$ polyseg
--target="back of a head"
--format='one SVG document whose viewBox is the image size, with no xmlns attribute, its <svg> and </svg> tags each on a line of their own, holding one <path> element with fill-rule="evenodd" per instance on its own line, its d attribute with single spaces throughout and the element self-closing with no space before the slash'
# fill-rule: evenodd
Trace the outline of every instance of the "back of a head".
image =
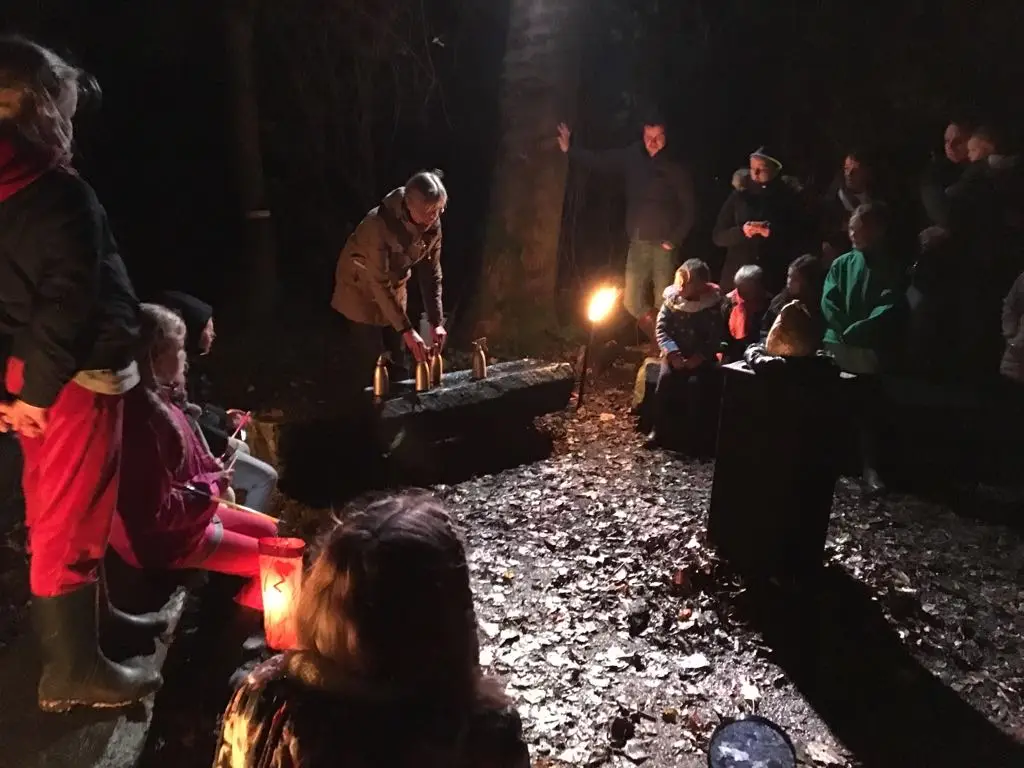
<svg viewBox="0 0 1024 768">
<path fill-rule="evenodd" d="M 70 160 L 73 134 L 72 119 L 76 110 L 79 96 L 79 81 L 84 74 L 52 51 L 18 35 L 0 37 L 0 124 L 28 150 L 38 153 L 50 161 L 65 162 Z"/>
<path fill-rule="evenodd" d="M 325 539 L 321 553 L 307 577 L 300 602 L 299 629 L 301 646 L 317 653 L 370 685 L 377 685 L 401 695 L 467 701 L 476 695 L 479 676 L 477 627 L 464 548 L 450 518 L 438 500 L 426 493 L 391 496 L 354 512 Z"/>
<path fill-rule="evenodd" d="M 710 270 L 707 264 L 703 260 L 694 258 L 686 260 L 678 269 L 676 275 L 676 285 L 684 285 L 693 280 L 698 280 L 707 283 L 710 279 Z"/>
<path fill-rule="evenodd" d="M 199 341 L 205 327 L 213 315 L 213 307 L 209 304 L 196 297 L 186 293 L 172 290 L 173 291 L 165 291 L 158 296 L 157 302 L 176 312 L 184 321 L 187 328 L 187 348 L 190 353 L 198 352 Z"/>
<path fill-rule="evenodd" d="M 818 347 L 817 328 L 807 308 L 799 301 L 794 300 L 784 306 L 775 320 L 768 334 L 765 345 L 768 354 L 785 357 L 807 357 L 813 355 Z"/>
</svg>

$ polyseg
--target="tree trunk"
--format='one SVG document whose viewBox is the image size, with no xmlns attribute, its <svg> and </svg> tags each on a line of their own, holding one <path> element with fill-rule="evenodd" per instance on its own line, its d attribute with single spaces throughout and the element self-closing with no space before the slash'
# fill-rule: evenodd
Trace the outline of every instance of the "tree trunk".
<svg viewBox="0 0 1024 768">
<path fill-rule="evenodd" d="M 480 290 L 476 298 L 476 334 L 489 337 L 498 346 L 518 352 L 531 352 L 543 344 L 545 331 L 554 331 L 559 241 L 568 162 L 556 145 L 556 125 L 569 117 L 574 106 L 578 74 L 578 32 L 583 0 L 512 0 L 501 91 L 502 139 L 494 176 Z"/>
<path fill-rule="evenodd" d="M 238 200 L 243 218 L 244 250 L 240 279 L 242 305 L 248 320 L 266 319 L 272 315 L 277 297 L 277 268 L 273 226 L 267 201 L 261 147 L 259 117 L 255 76 L 254 31 L 258 0 L 225 0 L 225 29 L 232 113 L 233 136 Z"/>
</svg>

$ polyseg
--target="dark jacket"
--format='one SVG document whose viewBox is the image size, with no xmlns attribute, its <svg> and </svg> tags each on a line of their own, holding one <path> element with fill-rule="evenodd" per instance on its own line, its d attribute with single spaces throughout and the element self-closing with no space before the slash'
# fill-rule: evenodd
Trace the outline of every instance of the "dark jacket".
<svg viewBox="0 0 1024 768">
<path fill-rule="evenodd" d="M 829 244 L 834 250 L 836 256 L 846 253 L 852 248 L 848 233 L 850 217 L 859 205 L 872 201 L 874 197 L 871 193 L 855 194 L 846 188 L 842 174 L 832 184 L 821 200 L 819 207 L 819 231 L 821 242 Z"/>
<path fill-rule="evenodd" d="M 679 352 L 685 359 L 699 354 L 706 362 L 713 362 L 719 350 L 723 335 L 721 315 L 721 293 L 716 285 L 708 284 L 706 292 L 697 300 L 688 300 L 681 297 L 679 289 L 675 285 L 665 288 L 664 301 L 657 317 L 656 328 L 656 337 L 659 348 L 666 353 Z"/>
<path fill-rule="evenodd" d="M 687 169 L 667 156 L 664 149 L 652 158 L 642 143 L 637 143 L 625 148 L 598 152 L 572 146 L 569 155 L 572 160 L 594 170 L 618 173 L 624 177 L 627 206 L 626 219 L 626 231 L 631 241 L 667 242 L 676 247 L 681 246 L 691 231 L 695 221 L 696 207 L 692 179 Z"/>
<path fill-rule="evenodd" d="M 380 766 L 390 768 L 530 768 L 529 754 L 522 736 L 520 716 L 507 702 L 483 695 L 477 705 L 461 716 L 436 701 L 416 701 L 373 688 L 361 691 L 355 681 L 332 681 L 312 652 L 297 652 L 274 657 L 254 670 L 234 694 L 225 714 L 212 768 L 235 768 L 242 765 L 264 768 L 335 768 Z"/>
<path fill-rule="evenodd" d="M 432 326 L 443 324 L 441 251 L 442 235 L 440 221 L 423 232 L 409 218 L 404 202 L 405 188 L 398 188 L 389 193 L 380 204 L 368 213 L 349 237 L 338 259 L 331 307 L 352 321 L 369 325 L 390 326 L 401 333 L 413 327 L 407 315 L 407 281 L 415 273 L 420 287 L 425 311 Z"/>
<path fill-rule="evenodd" d="M 952 162 L 944 155 L 937 155 L 932 158 L 926 167 L 922 177 L 921 190 L 921 201 L 928 221 L 931 225 L 950 230 L 952 225 L 949 201 L 946 195 L 946 189 L 956 183 L 961 177 L 968 166 L 964 163 L 958 164 Z"/>
<path fill-rule="evenodd" d="M 762 188 L 755 185 L 733 191 L 726 200 L 719 213 L 713 233 L 714 245 L 728 249 L 719 282 L 723 291 L 731 291 L 734 286 L 733 278 L 739 267 L 749 264 L 757 264 L 764 270 L 767 288 L 771 291 L 778 291 L 784 286 L 789 263 L 806 250 L 809 243 L 807 222 L 798 190 L 789 178 L 780 176 Z M 743 231 L 743 224 L 753 221 L 768 221 L 772 232 L 769 238 L 758 236 L 747 238 Z"/>
<path fill-rule="evenodd" d="M 132 362 L 138 335 L 138 302 L 108 224 L 106 214 L 90 185 L 72 172 L 54 168 L 0 203 L 0 333 L 12 335 L 11 355 L 25 361 L 25 381 L 20 396 L 27 404 L 49 408 L 65 384 L 80 370 L 121 370 Z"/>
</svg>

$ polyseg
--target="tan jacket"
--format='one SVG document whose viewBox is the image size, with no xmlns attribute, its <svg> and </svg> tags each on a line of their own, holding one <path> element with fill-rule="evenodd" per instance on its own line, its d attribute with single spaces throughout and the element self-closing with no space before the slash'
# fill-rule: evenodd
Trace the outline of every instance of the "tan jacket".
<svg viewBox="0 0 1024 768">
<path fill-rule="evenodd" d="M 354 322 L 383 326 L 390 325 L 401 333 L 413 327 L 407 315 L 407 282 L 414 271 L 421 290 L 425 310 L 432 326 L 443 324 L 441 250 L 442 235 L 439 221 L 428 230 L 422 231 L 409 219 L 403 204 L 405 188 L 398 188 L 389 193 L 379 206 L 369 212 L 348 239 L 340 255 L 336 268 L 334 292 L 331 301 L 331 307 Z"/>
</svg>

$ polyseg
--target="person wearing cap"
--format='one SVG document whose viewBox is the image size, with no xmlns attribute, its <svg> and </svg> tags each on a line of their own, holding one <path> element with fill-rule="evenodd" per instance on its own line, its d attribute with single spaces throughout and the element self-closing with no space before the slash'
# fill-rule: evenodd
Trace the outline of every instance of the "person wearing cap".
<svg viewBox="0 0 1024 768">
<path fill-rule="evenodd" d="M 775 294 L 785 286 L 787 265 L 801 252 L 801 246 L 807 234 L 807 224 L 803 215 L 799 193 L 793 180 L 782 175 L 783 164 L 776 154 L 766 147 L 759 147 L 749 158 L 749 183 L 738 189 L 734 188 L 720 210 L 713 233 L 714 245 L 728 249 L 719 282 L 722 290 L 727 293 L 735 288 L 734 277 L 739 268 L 748 264 L 756 264 L 763 270 L 767 289 Z"/>
<path fill-rule="evenodd" d="M 691 231 L 695 220 L 696 206 L 691 176 L 687 169 L 664 153 L 667 142 L 665 121 L 656 115 L 649 115 L 644 122 L 642 141 L 624 148 L 595 152 L 570 143 L 571 131 L 565 123 L 558 126 L 558 147 L 574 161 L 595 170 L 620 174 L 624 179 L 627 204 L 626 227 L 630 243 L 626 261 L 623 301 L 625 308 L 636 321 L 639 329 L 652 344 L 656 343 L 656 319 L 663 291 L 673 283 L 679 250 Z"/>
</svg>

